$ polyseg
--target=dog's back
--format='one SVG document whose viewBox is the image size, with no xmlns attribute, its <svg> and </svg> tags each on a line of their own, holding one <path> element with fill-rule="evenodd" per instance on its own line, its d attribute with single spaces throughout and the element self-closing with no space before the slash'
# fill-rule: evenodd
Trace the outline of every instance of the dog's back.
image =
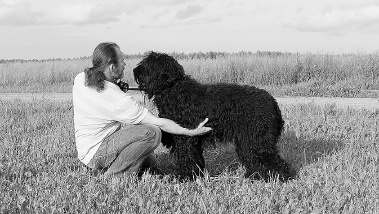
<svg viewBox="0 0 379 214">
<path fill-rule="evenodd" d="M 271 134 L 276 136 L 276 141 L 282 130 L 284 124 L 279 107 L 275 99 L 266 91 L 255 87 L 232 84 L 221 83 L 217 84 L 201 84 L 194 80 L 188 77 L 160 95 L 155 97 L 154 100 L 160 114 L 159 116 L 171 119 L 188 128 L 195 128 L 204 118 L 209 118 L 207 125 L 213 128 L 211 137 L 216 137 L 223 140 L 229 140 L 235 137 L 237 132 L 241 131 L 259 133 L 269 130 L 276 132 Z"/>
</svg>

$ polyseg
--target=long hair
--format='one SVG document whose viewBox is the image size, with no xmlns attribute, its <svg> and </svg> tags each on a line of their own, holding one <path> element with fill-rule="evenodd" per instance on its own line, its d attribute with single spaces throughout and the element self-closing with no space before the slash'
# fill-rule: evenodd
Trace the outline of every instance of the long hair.
<svg viewBox="0 0 379 214">
<path fill-rule="evenodd" d="M 104 88 L 104 80 L 106 80 L 106 75 L 105 77 L 104 71 L 108 65 L 115 63 L 117 63 L 117 55 L 116 48 L 120 48 L 119 47 L 116 43 L 108 42 L 103 42 L 105 43 L 100 43 L 95 49 L 92 56 L 92 67 L 88 68 L 85 69 L 85 85 L 88 87 L 94 88 L 99 92 L 103 90 Z"/>
</svg>

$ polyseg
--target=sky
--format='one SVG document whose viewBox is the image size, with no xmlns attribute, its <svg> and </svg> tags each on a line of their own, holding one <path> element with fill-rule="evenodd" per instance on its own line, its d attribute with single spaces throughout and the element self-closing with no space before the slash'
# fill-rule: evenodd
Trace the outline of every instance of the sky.
<svg viewBox="0 0 379 214">
<path fill-rule="evenodd" d="M 186 53 L 214 51 L 227 52 L 252 51 L 266 51 L 328 53 L 371 53 L 379 51 L 379 0 L 259 0 L 111 0 L 0 0 L 0 59 L 34 59 L 71 58 L 91 55 L 98 43 L 109 41 L 117 43 L 125 54 L 135 54 L 153 50 L 160 52 L 182 52 Z"/>
</svg>

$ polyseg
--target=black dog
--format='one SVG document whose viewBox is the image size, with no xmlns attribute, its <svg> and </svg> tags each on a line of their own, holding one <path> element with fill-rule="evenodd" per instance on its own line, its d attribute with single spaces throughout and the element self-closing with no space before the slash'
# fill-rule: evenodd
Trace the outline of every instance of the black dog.
<svg viewBox="0 0 379 214">
<path fill-rule="evenodd" d="M 281 181 L 287 181 L 290 177 L 289 165 L 279 156 L 276 145 L 281 134 L 284 123 L 277 102 L 269 93 L 264 90 L 249 86 L 243 86 L 235 84 L 201 84 L 189 76 L 185 74 L 183 67 L 173 58 L 167 54 L 150 52 L 137 66 L 133 71 L 135 80 L 143 92 L 147 95 L 148 99 L 152 99 L 159 112 L 159 117 L 171 119 L 184 127 L 194 128 L 208 116 L 209 121 L 206 125 L 214 129 L 211 133 L 203 136 L 191 137 L 180 135 L 172 135 L 163 131 L 162 143 L 176 155 L 177 161 L 177 173 L 180 178 L 193 178 L 194 174 L 201 175 L 205 167 L 203 155 L 203 143 L 234 142 L 237 154 L 241 162 L 246 168 L 245 176 L 255 179 L 263 178 L 266 182 L 272 177 L 278 176 Z"/>
</svg>

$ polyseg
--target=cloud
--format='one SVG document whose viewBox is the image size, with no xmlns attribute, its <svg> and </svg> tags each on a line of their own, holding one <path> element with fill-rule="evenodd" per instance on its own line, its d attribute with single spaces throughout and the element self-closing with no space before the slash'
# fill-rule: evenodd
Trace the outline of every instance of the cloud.
<svg viewBox="0 0 379 214">
<path fill-rule="evenodd" d="M 108 24 L 126 21 L 132 25 L 149 28 L 166 27 L 215 23 L 225 19 L 232 19 L 241 15 L 241 4 L 242 0 L 229 1 L 205 0 L 162 0 L 158 1 L 144 0 L 115 0 L 107 2 L 100 0 L 73 0 L 57 1 L 35 0 L 0 0 L 0 26 L 31 26 L 78 25 L 82 26 L 93 25 Z"/>
<path fill-rule="evenodd" d="M 300 15 L 305 18 L 294 23 L 287 25 L 296 29 L 302 32 L 320 32 L 337 33 L 346 32 L 354 30 L 369 30 L 379 26 L 379 4 L 370 3 L 365 5 L 340 5 L 332 7 L 327 7 L 322 11 L 315 14 L 308 10 L 299 10 Z"/>
<path fill-rule="evenodd" d="M 103 3 L 96 3 L 95 1 L 85 2 L 86 1 L 79 2 L 67 1 L 58 3 L 48 2 L 42 7 L 37 0 L 31 1 L 27 0 L 9 1 L 4 0 L 0 2 L 0 25 L 7 26 L 20 26 L 43 25 L 60 25 L 65 24 L 82 25 L 103 24 L 115 22 L 119 21 L 121 16 L 126 13 L 127 6 L 125 1 L 120 0 Z"/>
<path fill-rule="evenodd" d="M 0 25 L 11 26 L 21 26 L 32 25 L 40 22 L 40 17 L 44 17 L 45 13 L 41 11 L 32 11 L 30 2 L 16 1 L 1 1 L 0 4 Z"/>
<path fill-rule="evenodd" d="M 202 7 L 199 5 L 188 5 L 186 8 L 186 9 L 178 11 L 175 17 L 179 19 L 186 19 L 191 17 L 195 15 L 200 13 L 202 11 Z"/>
<path fill-rule="evenodd" d="M 31 26 L 40 25 L 44 26 L 65 25 L 77 25 L 81 26 L 120 23 L 124 21 L 128 22 L 130 25 L 145 28 L 166 28 L 180 26 L 205 25 L 210 24 L 221 23 L 221 21 L 227 21 L 227 23 L 237 23 L 242 25 L 239 20 L 249 20 L 243 17 L 249 16 L 252 4 L 241 0 L 226 1 L 210 0 L 162 0 L 158 1 L 144 0 L 114 0 L 106 2 L 99 0 L 73 0 L 57 1 L 35 0 L 0 0 L 0 26 Z"/>
<path fill-rule="evenodd" d="M 108 23 L 117 22 L 120 20 L 120 16 L 127 12 L 125 12 L 126 5 L 122 2 L 113 2 L 115 1 L 105 4 L 101 4 L 97 5 L 90 10 L 88 15 L 85 20 L 81 21 L 83 22 L 79 22 L 76 24 L 103 24 Z"/>
<path fill-rule="evenodd" d="M 195 0 L 191 1 L 185 0 L 161 0 L 159 4 L 155 2 L 155 4 L 144 7 L 144 11 L 138 11 L 139 14 L 143 13 L 146 14 L 138 20 L 138 26 L 145 29 L 150 28 L 171 28 L 173 29 L 177 27 L 181 28 L 186 27 L 203 27 L 208 25 L 212 25 L 217 28 L 221 25 L 230 25 L 234 26 L 239 25 L 241 26 L 250 21 L 252 11 L 255 8 L 251 2 L 247 2 L 243 0 L 224 1 L 214 0 Z"/>
<path fill-rule="evenodd" d="M 184 4 L 195 1 L 193 0 L 161 0 L 157 1 L 145 0 L 129 0 L 126 8 L 124 8 L 128 14 L 138 14 L 142 12 L 146 12 L 146 16 L 152 13 L 163 11 L 163 10 L 175 8 Z"/>
</svg>

